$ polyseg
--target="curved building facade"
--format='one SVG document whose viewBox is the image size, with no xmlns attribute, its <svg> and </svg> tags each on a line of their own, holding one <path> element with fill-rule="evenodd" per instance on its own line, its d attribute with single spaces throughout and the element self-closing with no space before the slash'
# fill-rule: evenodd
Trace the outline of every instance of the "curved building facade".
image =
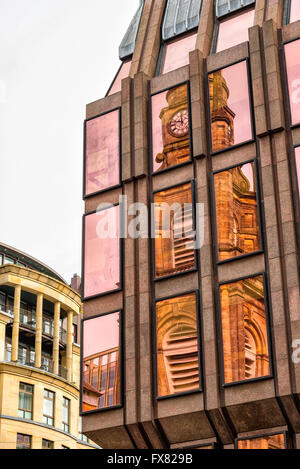
<svg viewBox="0 0 300 469">
<path fill-rule="evenodd" d="M 81 308 L 80 295 L 74 290 L 53 270 L 31 257 L 4 244 L 0 244 L 0 449 L 82 449 L 95 447 L 81 432 L 81 421 L 79 417 L 79 382 L 80 348 L 78 343 Z"/>
</svg>

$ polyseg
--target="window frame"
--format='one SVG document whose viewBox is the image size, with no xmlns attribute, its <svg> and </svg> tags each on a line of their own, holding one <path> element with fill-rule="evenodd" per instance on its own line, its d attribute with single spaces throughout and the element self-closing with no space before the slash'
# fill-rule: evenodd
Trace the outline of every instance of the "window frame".
<svg viewBox="0 0 300 469">
<path fill-rule="evenodd" d="M 282 55 L 283 71 L 283 76 L 282 73 L 283 79 L 283 89 L 285 92 L 286 96 L 288 123 L 289 128 L 292 130 L 297 128 L 300 127 L 300 120 L 297 124 L 292 124 L 292 116 L 291 105 L 289 89 L 288 82 L 288 77 L 287 64 L 285 50 L 285 46 L 293 42 L 299 41 L 300 44 L 300 36 L 297 36 L 297 37 L 281 43 L 281 45 L 279 45 L 279 51 L 280 51 Z M 299 62 L 299 79 L 300 77 L 300 60 Z"/>
<path fill-rule="evenodd" d="M 96 195 L 104 193 L 112 190 L 121 187 L 122 183 L 122 108 L 123 107 L 119 106 L 112 109 L 92 117 L 84 120 L 83 140 L 84 144 L 83 159 L 83 192 L 82 196 L 84 201 Z M 86 149 L 87 143 L 87 123 L 91 121 L 104 116 L 111 113 L 115 112 L 118 111 L 119 133 L 118 131 L 119 143 L 119 156 L 118 160 L 119 168 L 119 182 L 112 186 L 94 192 L 89 194 L 86 193 L 87 159 L 87 153 Z"/>
<path fill-rule="evenodd" d="M 229 388 L 234 386 L 272 379 L 274 379 L 274 364 L 273 359 L 274 355 L 273 351 L 272 320 L 269 294 L 268 277 L 266 272 L 260 272 L 253 274 L 229 280 L 218 282 L 217 301 L 217 305 L 216 309 L 218 316 L 217 323 L 218 331 L 218 344 L 220 361 L 220 367 L 221 389 Z M 222 314 L 221 293 L 221 286 L 238 282 L 244 280 L 258 277 L 262 275 L 264 290 L 264 298 L 266 322 L 267 338 L 269 357 L 269 367 L 270 373 L 267 375 L 249 379 L 235 381 L 228 383 L 225 382 L 224 350 Z"/>
<path fill-rule="evenodd" d="M 124 239 L 121 237 L 124 232 L 124 224 L 123 205 L 118 202 L 113 204 L 109 204 L 109 207 L 85 213 L 82 218 L 82 243 L 81 276 L 82 280 L 81 285 L 81 292 L 82 302 L 92 299 L 98 298 L 109 295 L 115 293 L 123 291 L 124 279 Z M 101 293 L 96 294 L 89 296 L 85 296 L 85 259 L 86 255 L 85 242 L 85 221 L 88 216 L 92 215 L 117 206 L 119 207 L 119 249 L 120 257 L 119 261 L 120 283 L 120 287 L 116 289 Z"/>
<path fill-rule="evenodd" d="M 174 42 L 179 41 L 185 37 L 187 37 L 197 33 L 199 28 L 199 25 L 196 27 L 188 31 L 186 31 L 166 40 L 162 40 L 162 24 L 161 26 L 161 43 L 158 57 L 156 67 L 155 73 L 154 77 L 162 76 L 180 69 L 181 68 L 188 66 L 189 64 L 183 66 L 165 73 L 163 75 L 162 71 L 164 63 L 167 45 Z M 201 15 L 201 10 L 200 13 Z"/>
<path fill-rule="evenodd" d="M 169 296 L 153 300 L 153 311 L 154 319 L 152 327 L 152 333 L 153 341 L 152 339 L 153 349 L 153 373 L 154 381 L 155 397 L 154 395 L 156 401 L 161 401 L 178 397 L 195 394 L 203 393 L 203 374 L 202 339 L 201 310 L 200 312 L 200 295 L 199 290 L 191 290 L 186 292 L 174 294 Z M 196 311 L 195 312 L 197 324 L 197 333 L 198 355 L 199 379 L 199 389 L 172 394 L 164 396 L 159 396 L 158 391 L 158 378 L 157 345 L 157 303 L 167 300 L 190 295 L 195 294 Z"/>
<path fill-rule="evenodd" d="M 54 427 L 55 425 L 55 396 L 55 392 L 52 391 L 48 389 L 44 389 L 43 402 L 43 423 L 49 426 Z M 52 416 L 48 415 L 47 416 L 44 412 L 44 406 L 45 400 L 52 402 Z M 50 392 L 53 396 L 53 398 L 51 399 L 47 396 L 46 398 L 45 393 L 46 392 L 49 394 Z M 48 420 L 45 423 L 44 419 Z M 52 424 L 48 422 L 51 421 L 52 419 Z"/>
<path fill-rule="evenodd" d="M 54 449 L 54 441 L 43 438 L 42 439 L 42 447 L 41 449 L 43 450 Z M 50 443 L 52 447 L 50 448 L 45 448 L 43 445 L 44 442 Z"/>
<path fill-rule="evenodd" d="M 82 417 L 91 414 L 96 414 L 122 408 L 124 407 L 124 394 L 125 390 L 124 388 L 125 366 L 124 360 L 125 356 L 124 343 L 124 328 L 123 324 L 124 319 L 123 314 L 123 308 L 103 313 L 81 319 L 80 336 L 80 382 L 79 405 L 79 416 Z M 82 411 L 83 399 L 83 366 L 84 332 L 84 323 L 89 320 L 95 319 L 109 315 L 115 313 L 119 313 L 119 345 L 120 355 L 119 359 L 120 367 L 120 404 L 113 406 L 97 409 L 89 411 Z"/>
<path fill-rule="evenodd" d="M 256 3 L 248 5 L 247 5 L 238 9 L 221 16 L 220 17 L 216 16 L 215 8 L 214 11 L 214 17 L 215 15 L 214 22 L 215 22 L 213 36 L 210 51 L 210 55 L 218 53 L 223 51 L 216 52 L 217 45 L 219 34 L 220 27 L 220 23 L 229 19 L 235 16 L 241 15 L 242 14 L 253 9 L 255 13 Z M 231 47 L 235 47 L 240 44 L 236 44 L 236 45 Z M 227 50 L 229 49 L 225 49 L 223 50 Z"/>
<path fill-rule="evenodd" d="M 62 405 L 62 409 L 66 408 L 68 411 L 68 422 L 66 422 L 64 421 L 63 410 L 62 413 L 62 423 L 63 431 L 67 433 L 71 433 L 69 432 L 70 428 L 70 423 L 71 405 L 71 401 L 70 399 L 63 396 Z M 65 402 L 67 401 L 68 402 L 68 406 L 65 406 Z"/>
<path fill-rule="evenodd" d="M 32 421 L 33 419 L 33 413 L 34 395 L 34 385 L 30 384 L 32 383 L 26 383 L 21 381 L 19 382 L 18 399 L 18 417 L 23 419 Z M 22 409 L 19 407 L 20 403 L 20 392 L 27 394 L 29 394 L 29 392 L 21 390 L 20 389 L 20 385 L 27 386 L 31 386 L 32 390 L 31 395 L 30 393 L 31 399 L 31 410 L 29 411 L 25 409 Z M 29 418 L 25 417 L 25 412 L 29 412 L 31 413 L 31 417 Z M 20 411 L 23 412 L 23 417 L 20 417 L 19 414 Z"/>
<path fill-rule="evenodd" d="M 20 433 L 17 432 L 16 445 L 16 449 L 32 449 L 32 435 L 31 435 Z M 27 437 L 29 438 L 29 442 L 30 446 L 29 448 L 18 448 L 18 435 L 22 436 L 23 437 Z"/>
<path fill-rule="evenodd" d="M 193 139 L 192 116 L 191 94 L 190 85 L 190 80 L 186 80 L 175 85 L 152 93 L 149 90 L 149 101 L 148 112 L 149 132 L 150 137 L 149 142 L 149 171 L 152 177 L 166 172 L 176 168 L 180 168 L 184 166 L 188 165 L 192 163 L 194 158 L 193 149 Z M 153 133 L 152 110 L 152 97 L 164 92 L 174 89 L 183 85 L 187 86 L 188 105 L 189 125 L 189 141 L 190 155 L 190 159 L 184 162 L 177 165 L 171 166 L 158 171 L 154 172 L 153 163 Z"/>
<path fill-rule="evenodd" d="M 281 430 L 283 431 L 279 431 L 264 433 L 255 435 L 240 437 L 235 438 L 234 443 L 234 449 L 238 450 L 238 442 L 240 441 L 256 439 L 263 438 L 271 436 L 279 435 L 283 434 L 284 436 L 285 448 L 283 449 L 289 449 L 289 441 L 290 443 L 289 435 L 287 430 Z"/>
<path fill-rule="evenodd" d="M 256 157 L 241 163 L 232 165 L 223 169 L 216 170 L 212 172 L 211 176 L 212 192 L 212 199 L 213 221 L 213 227 L 212 231 L 215 238 L 215 245 L 214 254 L 215 264 L 218 266 L 226 263 L 243 259 L 253 256 L 259 255 L 264 253 L 265 249 L 265 243 L 263 227 L 263 220 L 262 203 L 260 183 L 258 161 Z M 222 260 L 219 259 L 218 238 L 217 212 L 216 207 L 216 196 L 215 191 L 214 176 L 219 173 L 225 172 L 231 169 L 237 168 L 250 163 L 254 163 L 254 173 L 256 188 L 257 210 L 259 230 L 260 242 L 261 246 L 259 250 L 252 252 L 243 254 L 239 256 L 234 257 Z"/>
<path fill-rule="evenodd" d="M 191 179 L 180 182 L 174 185 L 162 188 L 158 190 L 152 192 L 151 203 L 151 215 L 153 222 L 151 227 L 151 231 L 152 265 L 152 282 L 159 282 L 165 280 L 192 273 L 197 272 L 199 267 L 198 258 L 198 250 L 194 246 L 194 268 L 180 272 L 178 272 L 157 278 L 156 275 L 156 264 L 155 241 L 155 223 L 154 198 L 155 194 L 188 184 L 192 185 L 191 186 L 192 202 L 193 210 L 192 208 L 193 230 L 197 235 L 196 209 L 196 202 L 195 179 Z"/>
<path fill-rule="evenodd" d="M 206 93 L 205 91 L 206 99 L 206 113 L 208 121 L 208 129 L 209 153 L 212 157 L 220 154 L 224 152 L 233 150 L 239 148 L 248 144 L 256 142 L 256 131 L 254 115 L 254 107 L 252 85 L 251 87 L 252 82 L 250 64 L 250 60 L 249 56 L 217 68 L 207 72 L 207 67 L 205 63 L 205 70 L 204 72 L 206 76 L 205 81 Z M 212 144 L 213 139 L 212 138 L 211 114 L 210 103 L 209 80 L 209 75 L 225 69 L 238 64 L 242 62 L 246 62 L 247 75 L 248 85 L 248 92 L 250 113 L 250 117 L 251 133 L 252 137 L 247 140 L 219 150 L 213 151 Z"/>
</svg>

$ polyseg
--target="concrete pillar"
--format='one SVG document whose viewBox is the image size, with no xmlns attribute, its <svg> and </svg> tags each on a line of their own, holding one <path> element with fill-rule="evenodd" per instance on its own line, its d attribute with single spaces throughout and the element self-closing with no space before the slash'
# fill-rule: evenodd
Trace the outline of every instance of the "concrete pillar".
<svg viewBox="0 0 300 469">
<path fill-rule="evenodd" d="M 57 375 L 58 375 L 59 371 L 59 343 L 60 321 L 60 302 L 56 302 L 54 306 L 54 324 L 53 345 L 53 350 L 52 354 L 53 364 L 53 373 Z"/>
<path fill-rule="evenodd" d="M 43 294 L 38 294 L 37 296 L 36 313 L 36 326 L 35 347 L 35 366 L 36 368 L 40 368 L 42 363 L 41 364 L 42 348 L 42 326 L 43 304 Z"/>
<path fill-rule="evenodd" d="M 14 300 L 14 318 L 13 322 L 12 339 L 12 359 L 11 357 L 12 362 L 16 362 L 18 359 L 19 334 L 20 313 L 21 291 L 21 287 L 22 286 L 18 285 L 15 287 Z"/>
<path fill-rule="evenodd" d="M 67 318 L 67 333 L 66 354 L 66 358 L 67 376 L 67 380 L 71 382 L 72 380 L 72 358 L 73 338 L 73 333 L 72 329 L 73 321 L 73 312 L 69 310 Z"/>
</svg>

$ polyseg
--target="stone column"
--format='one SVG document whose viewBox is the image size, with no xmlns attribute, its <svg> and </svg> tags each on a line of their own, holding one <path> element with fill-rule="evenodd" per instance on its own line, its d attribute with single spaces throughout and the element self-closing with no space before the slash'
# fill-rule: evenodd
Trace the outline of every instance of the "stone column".
<svg viewBox="0 0 300 469">
<path fill-rule="evenodd" d="M 43 294 L 39 294 L 37 295 L 36 316 L 36 326 L 35 347 L 35 366 L 36 368 L 40 368 L 42 363 L 41 356 L 42 358 L 42 326 L 43 304 Z"/>
<path fill-rule="evenodd" d="M 59 343 L 60 321 L 60 302 L 56 302 L 54 308 L 54 324 L 53 345 L 53 350 L 52 354 L 53 364 L 53 373 L 57 375 L 58 375 L 59 371 Z"/>
<path fill-rule="evenodd" d="M 19 334 L 20 313 L 21 291 L 21 287 L 22 286 L 18 285 L 15 287 L 14 300 L 14 318 L 13 322 L 12 339 L 12 354 L 11 358 L 12 362 L 16 362 L 18 360 L 18 356 Z"/>
<path fill-rule="evenodd" d="M 67 318 L 67 333 L 66 354 L 66 358 L 67 376 L 67 380 L 71 382 L 72 380 L 72 358 L 73 338 L 73 333 L 72 329 L 73 321 L 73 312 L 69 310 Z"/>
</svg>

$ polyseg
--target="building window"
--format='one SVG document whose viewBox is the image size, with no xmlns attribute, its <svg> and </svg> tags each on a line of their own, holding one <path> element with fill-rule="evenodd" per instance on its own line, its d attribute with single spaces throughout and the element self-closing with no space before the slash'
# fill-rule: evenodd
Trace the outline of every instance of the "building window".
<svg viewBox="0 0 300 469">
<path fill-rule="evenodd" d="M 18 433 L 17 436 L 17 440 L 16 449 L 31 449 L 31 446 L 32 438 L 30 435 L 26 435 Z"/>
<path fill-rule="evenodd" d="M 87 443 L 88 443 L 88 437 L 83 434 L 82 431 L 82 418 L 83 417 L 79 416 L 79 439 L 84 442 Z"/>
<path fill-rule="evenodd" d="M 227 170 L 218 172 L 214 174 L 214 186 L 217 227 L 218 249 L 217 260 L 221 261 L 238 257 L 242 255 L 253 253 L 261 250 L 261 238 L 258 211 L 257 188 L 255 170 L 255 161 L 231 168 Z"/>
<path fill-rule="evenodd" d="M 85 123 L 85 196 L 91 195 L 96 193 L 116 186 L 120 184 L 120 112 L 118 109 L 95 118 L 89 119 Z"/>
<path fill-rule="evenodd" d="M 162 61 L 161 70 L 161 74 L 165 74 L 172 71 L 189 64 L 189 53 L 194 50 L 196 45 L 197 33 L 193 33 L 183 37 L 170 41 L 163 46 L 162 53 L 163 56 Z"/>
<path fill-rule="evenodd" d="M 270 367 L 270 355 L 264 282 L 263 274 L 259 276 L 248 278 L 230 283 L 220 285 L 223 350 L 224 376 L 224 383 L 228 384 L 263 377 L 270 376 L 271 372 Z"/>
<path fill-rule="evenodd" d="M 4 265 L 7 264 L 13 264 L 15 263 L 14 259 L 7 256 L 4 256 Z"/>
<path fill-rule="evenodd" d="M 84 291 L 85 298 L 102 294 L 122 289 L 121 287 L 120 250 L 119 225 L 119 206 L 115 206 L 110 208 L 94 213 L 85 216 L 85 230 L 84 237 L 85 241 L 84 260 L 84 273 L 83 277 Z"/>
<path fill-rule="evenodd" d="M 296 147 L 295 150 L 296 168 L 297 174 L 298 185 L 298 189 L 299 198 L 300 200 L 300 146 L 298 147 Z"/>
<path fill-rule="evenodd" d="M 82 411 L 87 412 L 121 405 L 120 361 L 120 312 L 115 312 L 83 321 L 83 360 L 82 393 Z"/>
<path fill-rule="evenodd" d="M 300 39 L 293 41 L 288 43 L 284 45 L 285 54 L 288 85 L 290 106 L 291 120 L 292 125 L 300 124 L 300 56 L 299 52 L 300 46 Z"/>
<path fill-rule="evenodd" d="M 0 293 L 0 312 L 6 312 L 6 295 L 2 293 Z"/>
<path fill-rule="evenodd" d="M 191 160 L 190 127 L 190 112 L 188 86 L 189 85 L 185 84 L 156 94 L 151 97 L 152 119 L 152 141 L 153 163 L 153 172 L 155 172 L 184 163 Z"/>
<path fill-rule="evenodd" d="M 217 35 L 216 39 L 215 52 L 219 52 L 249 40 L 248 39 L 248 29 L 253 26 L 254 22 L 255 8 L 251 8 L 232 15 L 223 19 L 220 19 L 217 23 Z"/>
<path fill-rule="evenodd" d="M 42 449 L 54 449 L 54 445 L 53 441 L 51 441 L 46 439 L 42 439 Z"/>
<path fill-rule="evenodd" d="M 237 442 L 237 449 L 245 449 L 250 450 L 265 449 L 263 450 L 272 449 L 270 450 L 277 449 L 286 449 L 287 447 L 286 440 L 286 436 L 283 432 L 278 434 L 275 434 L 267 436 L 259 437 L 255 437 L 246 439 L 239 439 Z"/>
<path fill-rule="evenodd" d="M 121 91 L 121 84 L 123 79 L 128 77 L 129 75 L 132 62 L 131 60 L 126 60 L 128 61 L 123 61 L 112 84 L 111 85 L 107 94 L 107 96 L 109 96 L 116 93 Z"/>
<path fill-rule="evenodd" d="M 186 295 L 158 301 L 156 304 L 156 352 L 157 374 L 157 396 L 161 397 L 188 392 L 199 391 L 200 387 L 199 356 L 199 340 L 197 302 L 196 293 L 192 293 Z"/>
<path fill-rule="evenodd" d="M 33 398 L 33 385 L 28 384 L 24 383 L 20 383 L 19 386 L 19 398 L 18 417 L 32 420 Z"/>
<path fill-rule="evenodd" d="M 73 343 L 77 344 L 78 342 L 77 343 L 78 337 L 78 325 L 76 324 L 72 324 L 72 331 L 73 339 Z"/>
<path fill-rule="evenodd" d="M 253 136 L 249 93 L 248 70 L 247 62 L 245 60 L 235 64 L 211 73 L 208 75 L 209 83 L 210 110 L 211 130 L 211 141 L 212 151 L 214 152 L 252 140 Z"/>
<path fill-rule="evenodd" d="M 155 246 L 155 277 L 156 279 L 189 271 L 196 268 L 196 258 L 194 246 L 195 235 L 194 220 L 193 191 L 193 182 L 183 184 L 158 192 L 154 193 L 154 202 L 155 238 L 154 242 Z"/>
<path fill-rule="evenodd" d="M 290 9 L 289 18 L 289 22 L 292 23 L 296 21 L 300 20 L 300 4 L 299 0 L 290 0 Z"/>
<path fill-rule="evenodd" d="M 55 393 L 45 389 L 44 391 L 44 395 L 43 416 L 43 423 L 48 424 L 46 425 L 54 426 L 54 407 Z"/>
<path fill-rule="evenodd" d="M 63 425 L 63 429 L 65 432 L 69 432 L 70 411 L 70 400 L 64 397 L 63 398 L 62 421 Z"/>
</svg>

